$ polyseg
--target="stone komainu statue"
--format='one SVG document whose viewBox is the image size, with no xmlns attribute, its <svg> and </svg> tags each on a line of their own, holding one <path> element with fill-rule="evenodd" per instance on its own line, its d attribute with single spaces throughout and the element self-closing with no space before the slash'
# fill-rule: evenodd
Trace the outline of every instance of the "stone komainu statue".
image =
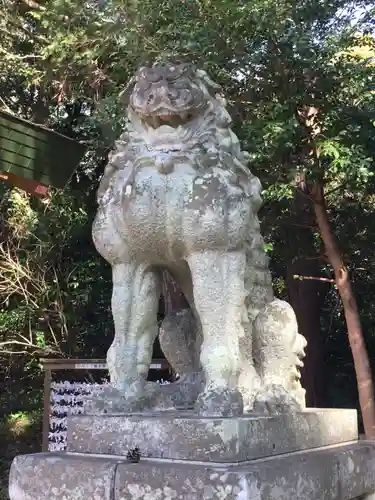
<svg viewBox="0 0 375 500">
<path fill-rule="evenodd" d="M 275 411 L 298 410 L 304 407 L 304 391 L 300 384 L 298 367 L 303 365 L 305 339 L 299 335 L 293 310 L 287 303 L 274 299 L 270 275 L 257 215 L 261 202 L 259 180 L 248 170 L 246 153 L 241 150 L 238 139 L 230 128 L 231 120 L 219 87 L 202 71 L 186 64 L 157 64 L 139 70 L 121 95 L 128 103 L 128 124 L 111 154 L 98 191 L 98 210 L 93 226 L 93 237 L 96 248 L 112 267 L 113 277 L 112 310 L 116 334 L 106 357 L 113 388 L 110 398 L 120 400 L 122 409 L 135 410 L 195 403 L 196 410 L 203 415 L 238 415 L 244 411 Z M 146 380 L 151 360 L 153 344 L 158 333 L 157 314 L 161 283 L 161 273 L 166 268 L 180 285 L 191 307 L 188 330 L 172 318 L 167 318 L 162 330 L 161 343 L 170 362 L 180 371 L 181 380 L 165 388 L 157 388 Z"/>
</svg>

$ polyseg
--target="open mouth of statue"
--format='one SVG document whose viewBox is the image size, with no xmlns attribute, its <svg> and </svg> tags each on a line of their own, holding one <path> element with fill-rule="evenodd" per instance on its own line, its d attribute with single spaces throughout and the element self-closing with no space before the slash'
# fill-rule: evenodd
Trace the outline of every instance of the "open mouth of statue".
<svg viewBox="0 0 375 500">
<path fill-rule="evenodd" d="M 186 112 L 187 113 L 173 114 L 153 115 L 145 117 L 143 120 L 145 123 L 155 129 L 156 129 L 162 126 L 168 126 L 173 128 L 177 128 L 180 126 L 184 125 L 195 117 L 192 113 Z"/>
</svg>

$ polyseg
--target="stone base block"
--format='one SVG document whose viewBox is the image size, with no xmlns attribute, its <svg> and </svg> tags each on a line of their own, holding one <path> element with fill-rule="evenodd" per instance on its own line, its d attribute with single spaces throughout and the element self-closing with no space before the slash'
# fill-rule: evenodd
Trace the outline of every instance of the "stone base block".
<svg viewBox="0 0 375 500">
<path fill-rule="evenodd" d="M 84 455 L 65 453 L 50 453 L 17 457 L 13 462 L 10 475 L 10 500 L 219 500 L 348 500 L 363 498 L 375 491 L 375 443 L 363 442 L 343 446 L 295 453 L 231 466 L 221 463 L 204 464 L 185 461 L 143 459 L 135 465 L 115 457 Z"/>
<path fill-rule="evenodd" d="M 12 463 L 9 481 L 9 494 L 11 499 L 24 500 L 84 500 L 113 500 L 113 489 L 117 467 L 120 460 L 115 458 L 100 458 L 89 456 L 84 457 L 69 455 L 62 453 L 41 453 L 16 457 Z"/>
<path fill-rule="evenodd" d="M 355 410 L 331 409 L 319 410 L 316 409 L 294 414 L 286 414 L 269 417 L 252 416 L 229 418 L 218 418 L 190 416 L 164 413 L 157 415 L 140 415 L 76 416 L 68 418 L 68 452 L 97 453 L 125 456 L 129 449 L 139 447 L 143 456 L 155 458 L 225 462 L 238 462 L 348 442 L 356 441 L 358 437 L 357 424 L 357 414 Z"/>
</svg>

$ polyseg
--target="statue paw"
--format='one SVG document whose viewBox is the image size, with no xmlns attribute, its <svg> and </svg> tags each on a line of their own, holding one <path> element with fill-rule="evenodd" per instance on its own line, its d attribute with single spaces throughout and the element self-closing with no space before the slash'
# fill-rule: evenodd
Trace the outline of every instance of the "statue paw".
<svg viewBox="0 0 375 500">
<path fill-rule="evenodd" d="M 183 409 L 189 409 L 193 408 L 199 395 L 204 388 L 205 384 L 204 373 L 202 372 L 189 373 L 185 374 L 177 381 L 161 387 L 163 393 L 170 396 L 176 409 L 182 410 Z"/>
<path fill-rule="evenodd" d="M 197 413 L 202 416 L 213 417 L 234 417 L 243 415 L 243 399 L 241 394 L 238 390 L 233 390 L 217 387 L 207 387 L 204 392 L 199 395 L 196 405 Z"/>
<path fill-rule="evenodd" d="M 174 408 L 172 400 L 167 394 L 163 394 L 158 383 L 147 382 L 143 380 L 129 380 L 121 390 L 112 386 L 105 387 L 100 394 L 92 395 L 87 397 L 84 403 L 84 413 L 98 415 L 120 413 L 136 413 L 150 411 L 160 411 Z"/>
<path fill-rule="evenodd" d="M 133 395 L 133 396 L 128 397 L 114 387 L 105 387 L 100 394 L 91 395 L 85 398 L 83 409 L 84 414 L 91 415 L 102 415 L 106 414 L 135 412 L 140 411 L 141 405 L 141 399 Z"/>
<path fill-rule="evenodd" d="M 284 389 L 286 388 L 279 385 L 269 385 L 264 388 L 255 395 L 252 412 L 259 414 L 270 414 L 292 413 L 302 411 L 303 409 L 300 404 L 294 396 Z"/>
</svg>

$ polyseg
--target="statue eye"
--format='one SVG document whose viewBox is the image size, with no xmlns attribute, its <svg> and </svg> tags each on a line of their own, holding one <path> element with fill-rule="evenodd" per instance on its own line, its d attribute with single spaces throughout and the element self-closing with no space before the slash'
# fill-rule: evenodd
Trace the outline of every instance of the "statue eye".
<svg viewBox="0 0 375 500">
<path fill-rule="evenodd" d="M 176 81 L 177 80 L 186 72 L 186 68 L 180 65 L 178 66 L 174 66 L 171 68 L 169 70 L 166 76 L 167 81 L 172 82 Z"/>
<path fill-rule="evenodd" d="M 147 80 L 149 70 L 147 68 L 143 68 L 140 71 L 138 75 L 138 81 Z"/>
<path fill-rule="evenodd" d="M 137 90 L 140 91 L 146 91 L 151 85 L 149 81 L 145 78 L 139 78 L 137 82 Z"/>
<path fill-rule="evenodd" d="M 147 79 L 149 82 L 156 83 L 160 81 L 163 77 L 162 73 L 158 70 L 152 70 L 152 69 L 148 72 L 147 77 Z"/>
</svg>

